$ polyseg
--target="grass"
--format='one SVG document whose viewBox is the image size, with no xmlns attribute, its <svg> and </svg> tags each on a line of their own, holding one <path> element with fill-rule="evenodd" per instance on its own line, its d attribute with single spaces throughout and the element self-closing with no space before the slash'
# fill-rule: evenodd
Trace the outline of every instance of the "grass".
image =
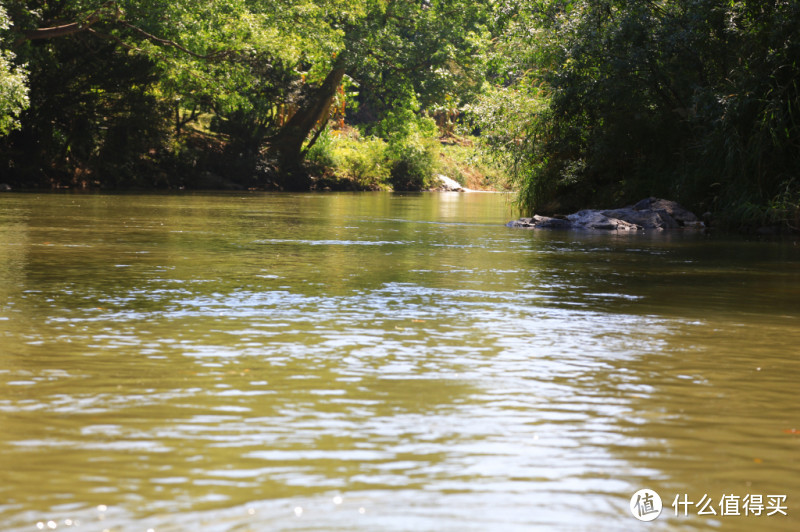
<svg viewBox="0 0 800 532">
<path fill-rule="evenodd" d="M 360 190 L 419 189 L 429 187 L 435 174 L 443 174 L 457 181 L 467 188 L 478 190 L 510 190 L 511 182 L 507 175 L 499 166 L 488 161 L 481 154 L 473 138 L 449 136 L 438 139 L 425 137 L 409 139 L 400 145 L 392 145 L 377 137 L 362 135 L 358 129 L 346 126 L 342 128 L 325 131 L 308 152 L 307 160 L 320 188 Z"/>
<path fill-rule="evenodd" d="M 509 176 L 500 166 L 484 157 L 476 145 L 475 139 L 468 137 L 460 137 L 450 136 L 441 139 L 437 161 L 437 172 L 455 180 L 467 188 L 475 190 L 510 190 L 512 186 Z"/>
</svg>

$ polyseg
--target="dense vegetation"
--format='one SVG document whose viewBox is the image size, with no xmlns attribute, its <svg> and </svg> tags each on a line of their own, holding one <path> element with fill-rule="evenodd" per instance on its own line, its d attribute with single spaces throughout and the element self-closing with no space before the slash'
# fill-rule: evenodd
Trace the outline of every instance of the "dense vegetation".
<svg viewBox="0 0 800 532">
<path fill-rule="evenodd" d="M 433 117 L 440 106 L 460 106 L 480 89 L 483 51 L 488 42 L 489 2 L 458 1 L 434 2 L 356 0 L 227 0 L 170 2 L 73 0 L 56 2 L 41 1 L 4 1 L 2 40 L 2 128 L 6 136 L 0 149 L 9 161 L 4 178 L 20 186 L 248 186 L 305 189 L 315 185 L 305 161 L 310 149 L 335 126 L 341 131 L 345 115 L 368 145 L 375 138 L 386 144 L 388 178 L 402 188 L 422 188 L 434 169 Z"/>
<path fill-rule="evenodd" d="M 515 9 L 496 52 L 500 79 L 474 110 L 487 143 L 512 166 L 521 189 L 520 200 L 526 209 L 566 210 L 589 206 L 616 205 L 655 195 L 679 200 L 697 212 L 714 211 L 717 223 L 747 225 L 778 223 L 800 227 L 800 91 L 800 3 L 793 1 L 756 1 L 670 0 L 637 2 L 586 0 L 582 1 L 531 2 Z"/>
<path fill-rule="evenodd" d="M 189 0 L 182 2 L 67 0 L 57 2 L 0 0 L 0 151 L 3 155 L 2 180 L 16 186 L 191 187 L 233 186 L 293 189 L 335 187 L 416 189 L 425 187 L 436 170 L 465 175 L 477 156 L 464 135 L 469 134 L 515 181 L 523 211 L 562 211 L 591 206 L 619 205 L 651 194 L 673 198 L 700 212 L 712 211 L 721 223 L 800 225 L 800 148 L 798 80 L 800 76 L 800 6 L 796 1 L 674 0 L 631 2 L 600 0 L 472 0 Z"/>
</svg>

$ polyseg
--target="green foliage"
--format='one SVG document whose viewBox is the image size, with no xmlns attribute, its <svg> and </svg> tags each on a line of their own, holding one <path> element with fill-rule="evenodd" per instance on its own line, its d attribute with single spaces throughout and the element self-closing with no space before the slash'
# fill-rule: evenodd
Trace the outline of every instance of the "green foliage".
<svg viewBox="0 0 800 532">
<path fill-rule="evenodd" d="M 438 154 L 435 173 L 447 176 L 455 180 L 467 188 L 481 190 L 485 189 L 498 190 L 509 190 L 513 188 L 513 184 L 509 180 L 505 167 L 486 156 L 486 151 L 479 146 L 477 138 L 452 136 L 439 141 Z"/>
<path fill-rule="evenodd" d="M 509 173 L 518 191 L 518 201 L 523 210 L 533 210 L 549 198 L 561 180 L 558 175 L 545 171 L 549 160 L 547 151 L 549 136 L 546 128 L 549 99 L 529 81 L 509 87 L 496 86 L 487 88 L 475 104 L 468 107 L 468 113 L 473 123 L 480 131 L 480 142 L 494 161 Z"/>
<path fill-rule="evenodd" d="M 350 178 L 357 183 L 359 187 L 371 189 L 379 189 L 384 187 L 389 174 L 389 163 L 386 150 L 386 144 L 382 140 L 373 137 L 358 143 L 350 143 L 337 152 L 335 162 L 339 161 L 338 166 L 343 172 L 344 177 Z"/>
<path fill-rule="evenodd" d="M 337 187 L 374 190 L 390 188 L 396 190 L 422 190 L 430 187 L 433 176 L 437 169 L 438 141 L 433 137 L 424 135 L 417 127 L 413 127 L 407 136 L 393 135 L 388 142 L 380 138 L 372 136 L 363 137 L 354 129 L 324 131 L 307 155 L 308 162 L 321 173 L 331 173 Z M 429 120 L 421 121 L 425 126 L 430 127 Z"/>
<path fill-rule="evenodd" d="M 335 179 L 340 182 L 349 182 L 349 188 L 376 190 L 387 188 L 387 181 L 389 176 L 390 164 L 386 142 L 381 139 L 373 137 L 363 138 L 354 130 L 342 131 L 325 130 L 320 136 L 317 142 L 309 151 L 307 158 L 310 164 L 332 172 Z"/>
<path fill-rule="evenodd" d="M 333 152 L 336 137 L 331 133 L 330 129 L 326 127 L 326 129 L 322 131 L 314 145 L 307 150 L 306 159 L 310 166 L 315 167 L 321 170 L 327 168 L 333 167 L 335 163 Z"/>
<path fill-rule="evenodd" d="M 430 188 L 433 175 L 436 169 L 436 140 L 417 133 L 398 139 L 393 139 L 389 146 L 389 151 L 392 162 L 390 182 L 394 190 L 422 190 Z"/>
<path fill-rule="evenodd" d="M 800 231 L 800 184 L 796 179 L 792 179 L 782 184 L 776 196 L 768 203 L 766 214 L 766 219 L 767 223 L 777 223 L 786 226 L 795 231 Z"/>
<path fill-rule="evenodd" d="M 366 190 L 390 189 L 401 190 L 418 190 L 428 188 L 432 185 L 432 176 L 438 173 L 444 174 L 471 188 L 508 188 L 504 174 L 500 168 L 483 159 L 482 152 L 474 147 L 472 138 L 451 139 L 447 145 L 432 137 L 406 136 L 403 143 L 397 141 L 391 145 L 379 137 L 363 136 L 352 127 L 341 130 L 325 129 L 308 152 L 307 161 L 315 174 L 321 176 L 318 180 L 319 185 L 335 188 Z"/>
<path fill-rule="evenodd" d="M 82 39 L 63 40 L 58 47 L 37 47 L 26 52 L 30 60 L 30 108 L 23 117 L 20 130 L 12 133 L 7 140 L 8 157 L 14 161 L 15 172 L 21 172 L 17 179 L 25 179 L 28 185 L 70 185 L 87 186 L 124 184 L 152 187 L 153 159 L 165 145 L 168 110 L 158 98 L 156 92 L 159 71 L 147 58 L 123 53 L 111 43 L 88 43 Z"/>
<path fill-rule="evenodd" d="M 212 114 L 210 133 L 227 144 L 226 156 L 239 156 L 256 164 L 265 148 L 279 147 L 266 158 L 293 166 L 285 175 L 301 174 L 300 161 L 287 161 L 282 152 L 301 159 L 303 144 L 325 125 L 330 107 L 341 118 L 362 103 L 361 121 L 376 124 L 371 130 L 393 146 L 396 154 L 415 172 L 426 156 L 419 135 L 427 136 L 420 115 L 442 102 L 465 102 L 479 90 L 493 1 L 407 2 L 360 0 L 199 0 L 165 3 L 152 0 L 69 0 L 58 2 L 9 0 L 4 3 L 15 26 L 3 42 L 14 42 L 19 62 L 28 64 L 32 81 L 31 110 L 22 118 L 23 130 L 3 148 L 5 154 L 30 164 L 32 174 L 41 163 L 45 181 L 64 183 L 79 173 L 104 184 L 124 184 L 144 161 L 167 167 L 176 159 L 200 161 L 208 158 L 187 155 L 191 129 L 186 127 L 194 117 Z M 3 85 L 0 113 L 4 120 L 13 120 L 24 106 L 23 94 Z M 346 84 L 359 90 L 318 90 L 333 72 L 344 69 Z M 1 55 L 0 73 L 23 88 L 23 70 L 10 68 L 10 55 Z M 375 168 L 366 171 L 354 152 L 344 165 L 350 174 L 381 173 Z M 307 116 L 299 126 L 291 118 Z M 30 181 L 28 173 L 18 179 Z"/>
<path fill-rule="evenodd" d="M 496 8 L 495 2 L 487 0 L 438 0 L 421 2 L 368 2 L 367 15 L 356 24 L 345 25 L 345 47 L 349 55 L 349 72 L 361 85 L 361 101 L 366 114 L 372 114 L 369 120 L 382 119 L 389 113 L 403 109 L 424 110 L 455 101 L 461 103 L 469 101 L 480 90 L 484 67 L 484 52 L 491 39 L 489 28 L 492 14 Z"/>
<path fill-rule="evenodd" d="M 18 116 L 29 105 L 27 84 L 27 73 L 25 69 L 14 64 L 15 54 L 9 50 L 5 49 L 6 44 L 5 39 L 1 38 L 11 26 L 11 22 L 8 17 L 4 7 L 0 4 L 0 137 L 19 127 Z"/>
<path fill-rule="evenodd" d="M 522 190 L 521 202 L 526 212 L 548 205 L 587 207 L 600 203 L 632 201 L 646 195 L 668 195 L 699 210 L 714 209 L 731 220 L 750 216 L 754 204 L 762 214 L 784 184 L 796 180 L 800 161 L 800 133 L 798 129 L 800 58 L 800 6 L 797 2 L 709 1 L 624 2 L 615 0 L 566 2 L 554 0 L 517 6 L 508 13 L 508 24 L 491 60 L 498 88 L 485 96 L 476 121 L 496 155 L 509 161 Z M 518 96 L 533 101 L 529 106 L 515 102 Z M 511 125 L 506 135 L 497 126 L 504 123 Z"/>
</svg>

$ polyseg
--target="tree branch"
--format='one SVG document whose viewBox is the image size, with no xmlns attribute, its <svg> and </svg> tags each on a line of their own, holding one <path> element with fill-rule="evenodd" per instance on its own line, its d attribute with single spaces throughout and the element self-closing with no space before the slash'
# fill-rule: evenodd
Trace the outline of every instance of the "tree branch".
<svg viewBox="0 0 800 532">
<path fill-rule="evenodd" d="M 99 22 L 109 21 L 121 25 L 142 37 L 160 46 L 174 49 L 198 59 L 207 60 L 220 60 L 236 54 L 228 49 L 205 54 L 197 53 L 174 41 L 158 37 L 127 21 L 123 17 L 123 13 L 114 0 L 105 3 L 99 8 L 82 20 L 62 25 L 24 31 L 14 44 L 16 46 L 26 41 L 53 39 L 67 36 L 86 31 L 98 36 L 113 40 L 125 48 L 140 50 L 132 45 L 115 36 L 93 30 L 92 26 Z"/>
<path fill-rule="evenodd" d="M 195 58 L 206 60 L 214 60 L 223 59 L 235 54 L 230 50 L 224 50 L 218 51 L 208 54 L 199 54 L 171 40 L 160 38 L 147 32 L 140 28 L 120 18 L 118 22 L 125 27 L 144 37 L 150 41 L 161 46 L 174 48 Z"/>
<path fill-rule="evenodd" d="M 26 41 L 49 39 L 62 37 L 88 30 L 93 25 L 103 20 L 108 19 L 115 21 L 119 20 L 122 16 L 122 12 L 113 0 L 103 4 L 102 6 L 80 21 L 62 25 L 25 31 L 22 32 L 22 36 L 15 41 L 14 47 Z"/>
</svg>

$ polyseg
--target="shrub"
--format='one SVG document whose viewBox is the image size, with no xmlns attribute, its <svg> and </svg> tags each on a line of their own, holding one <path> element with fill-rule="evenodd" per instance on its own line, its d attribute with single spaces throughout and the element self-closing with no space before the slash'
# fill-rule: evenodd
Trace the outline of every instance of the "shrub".
<svg viewBox="0 0 800 532">
<path fill-rule="evenodd" d="M 334 144 L 333 158 L 337 174 L 341 177 L 349 178 L 355 182 L 359 188 L 376 189 L 383 188 L 389 176 L 389 162 L 387 156 L 386 143 L 380 139 L 372 137 L 364 140 L 342 137 L 342 140 Z"/>
<path fill-rule="evenodd" d="M 314 144 L 308 150 L 306 157 L 306 161 L 311 167 L 330 168 L 334 166 L 334 161 L 332 153 L 334 140 L 329 129 L 326 128 L 319 136 Z"/>
<path fill-rule="evenodd" d="M 390 174 L 390 162 L 388 158 L 387 146 L 385 142 L 379 138 L 371 137 L 365 139 L 360 136 L 357 130 L 349 128 L 341 130 L 327 130 L 323 132 L 307 154 L 307 162 L 316 167 L 324 173 L 332 174 L 336 181 L 350 181 L 345 185 L 349 188 L 376 190 L 385 188 Z"/>
<path fill-rule="evenodd" d="M 396 140 L 389 145 L 389 152 L 392 160 L 391 173 L 389 181 L 394 190 L 408 190 L 412 191 L 430 188 L 431 181 L 436 168 L 435 141 L 418 135 L 413 135 L 405 138 Z"/>
</svg>

